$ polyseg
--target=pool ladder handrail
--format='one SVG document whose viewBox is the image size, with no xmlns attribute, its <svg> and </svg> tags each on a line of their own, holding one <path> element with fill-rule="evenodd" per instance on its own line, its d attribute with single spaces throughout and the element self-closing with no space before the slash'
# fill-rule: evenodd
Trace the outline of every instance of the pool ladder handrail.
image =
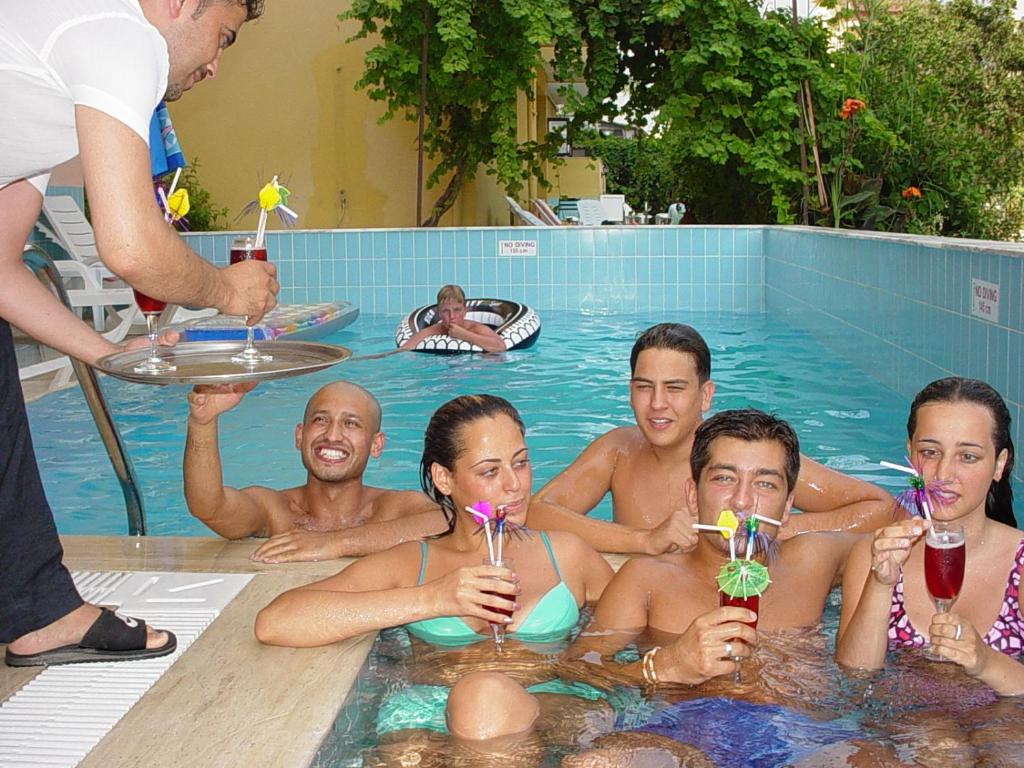
<svg viewBox="0 0 1024 768">
<path fill-rule="evenodd" d="M 113 419 L 93 368 L 73 356 L 69 356 L 79 383 L 122 490 L 125 501 L 129 533 L 132 536 L 143 536 L 147 533 L 144 507 L 135 470 L 126 450 L 119 431 Z M 69 311 L 73 310 L 59 273 L 50 256 L 37 245 L 29 244 L 24 248 L 23 261 L 44 285 L 48 285 Z"/>
</svg>

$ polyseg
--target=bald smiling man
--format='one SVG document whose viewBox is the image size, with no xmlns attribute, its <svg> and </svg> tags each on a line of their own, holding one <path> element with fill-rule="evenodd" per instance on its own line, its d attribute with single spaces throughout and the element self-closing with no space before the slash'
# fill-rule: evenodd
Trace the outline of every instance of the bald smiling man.
<svg viewBox="0 0 1024 768">
<path fill-rule="evenodd" d="M 183 467 L 185 497 L 191 514 L 225 538 L 270 537 L 254 553 L 252 559 L 268 563 L 330 559 L 381 551 L 402 542 L 442 532 L 447 529 L 439 507 L 420 491 L 390 490 L 363 485 L 363 475 L 369 460 L 381 456 L 385 443 L 379 402 L 371 393 L 356 384 L 340 381 L 323 386 L 308 400 L 302 422 L 295 427 L 295 444 L 307 473 L 306 483 L 283 491 L 255 485 L 236 490 L 223 484 L 217 422 L 219 416 L 237 405 L 254 384 L 195 388 L 188 396 L 190 409 Z"/>
</svg>

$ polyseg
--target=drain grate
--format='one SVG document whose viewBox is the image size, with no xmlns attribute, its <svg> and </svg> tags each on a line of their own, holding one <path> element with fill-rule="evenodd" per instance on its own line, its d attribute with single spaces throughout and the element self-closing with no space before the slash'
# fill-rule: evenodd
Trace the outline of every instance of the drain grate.
<svg viewBox="0 0 1024 768">
<path fill-rule="evenodd" d="M 177 651 L 168 657 L 124 663 L 94 663 L 46 668 L 0 706 L 0 768 L 71 768 L 79 762 L 194 641 L 251 579 L 251 575 L 238 574 L 142 572 L 77 572 L 72 575 L 81 594 L 88 601 L 117 608 L 122 613 L 140 618 L 157 627 L 175 632 L 178 642 Z"/>
</svg>

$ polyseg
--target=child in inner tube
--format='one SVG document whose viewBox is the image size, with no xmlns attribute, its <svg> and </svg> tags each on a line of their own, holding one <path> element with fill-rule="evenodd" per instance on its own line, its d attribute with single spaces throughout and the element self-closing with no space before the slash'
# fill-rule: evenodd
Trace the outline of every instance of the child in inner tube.
<svg viewBox="0 0 1024 768">
<path fill-rule="evenodd" d="M 442 287 L 439 291 L 436 299 L 438 322 L 422 329 L 401 345 L 400 349 L 405 350 L 415 349 L 419 343 L 428 337 L 436 335 L 445 335 L 478 346 L 486 352 L 502 352 L 506 350 L 506 344 L 493 329 L 487 325 L 466 319 L 466 298 L 461 286 L 450 284 Z"/>
</svg>

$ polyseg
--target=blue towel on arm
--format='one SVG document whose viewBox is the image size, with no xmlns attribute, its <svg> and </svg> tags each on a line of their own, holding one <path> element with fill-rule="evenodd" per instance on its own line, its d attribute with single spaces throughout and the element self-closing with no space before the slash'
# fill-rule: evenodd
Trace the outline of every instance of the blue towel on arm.
<svg viewBox="0 0 1024 768">
<path fill-rule="evenodd" d="M 155 179 L 185 166 L 186 162 L 175 132 L 173 128 L 165 102 L 161 101 L 158 105 L 151 119 L 149 134 L 149 143 L 152 175 Z"/>
</svg>

